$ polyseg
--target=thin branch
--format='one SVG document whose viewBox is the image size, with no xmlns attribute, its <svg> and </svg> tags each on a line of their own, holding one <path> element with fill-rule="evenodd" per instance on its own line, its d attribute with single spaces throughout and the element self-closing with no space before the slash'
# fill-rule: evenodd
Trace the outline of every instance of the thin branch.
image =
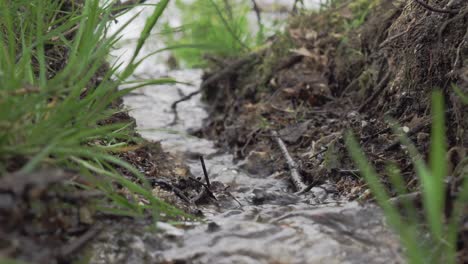
<svg viewBox="0 0 468 264">
<path fill-rule="evenodd" d="M 379 94 L 383 91 L 386 86 L 386 85 L 390 78 L 390 69 L 389 71 L 388 69 L 386 74 L 378 84 L 375 88 L 375 92 L 359 107 L 358 112 L 360 112 L 361 113 L 370 103 L 376 99 Z"/>
<path fill-rule="evenodd" d="M 121 13 L 138 5 L 140 5 L 146 2 L 146 0 L 128 0 L 122 3 L 121 1 L 116 2 L 112 7 L 112 9 L 113 9 L 111 14 L 114 16 L 120 15 Z"/>
<path fill-rule="evenodd" d="M 450 14 L 457 14 L 461 11 L 460 10 L 454 9 L 443 9 L 437 8 L 432 6 L 427 3 L 423 2 L 423 0 L 413 0 L 416 2 L 420 5 L 429 10 L 433 12 L 443 13 Z"/>
<path fill-rule="evenodd" d="M 200 93 L 202 89 L 200 87 L 200 89 L 190 93 L 187 95 L 186 95 L 172 103 L 171 108 L 172 111 L 174 115 L 173 120 L 169 125 L 171 126 L 174 125 L 178 122 L 179 118 L 177 110 L 177 106 L 178 104 L 189 100 L 194 96 Z"/>
<path fill-rule="evenodd" d="M 298 9 L 298 5 L 299 3 L 303 4 L 303 0 L 295 0 L 294 4 L 293 5 L 292 11 L 290 11 L 294 14 L 297 14 Z"/>
<path fill-rule="evenodd" d="M 259 8 L 257 3 L 256 0 L 251 0 L 253 7 L 253 9 L 256 15 L 258 25 L 260 30 L 264 27 L 263 26 L 261 17 L 261 13 L 260 8 Z"/>
<path fill-rule="evenodd" d="M 246 57 L 235 61 L 231 64 L 228 65 L 221 70 L 211 76 L 203 82 L 198 90 L 191 93 L 172 103 L 171 108 L 174 115 L 173 121 L 169 125 L 174 125 L 178 122 L 179 116 L 178 118 L 177 106 L 178 104 L 191 99 L 194 96 L 198 94 L 207 87 L 212 84 L 235 72 L 241 67 L 245 64 L 256 59 L 259 56 L 256 52 Z"/>
<path fill-rule="evenodd" d="M 205 164 L 204 159 L 202 155 L 201 154 L 199 158 L 202 166 L 202 167 L 206 183 L 209 189 L 210 187 L 211 189 L 211 185 L 210 183 L 208 174 Z"/>
<path fill-rule="evenodd" d="M 272 135 L 276 141 L 286 161 L 291 172 L 291 179 L 298 193 L 303 193 L 311 186 L 307 186 L 302 180 L 302 178 L 297 169 L 298 167 L 297 165 L 290 155 L 282 139 L 281 139 L 276 131 L 271 131 Z"/>
<path fill-rule="evenodd" d="M 193 203 L 192 202 L 183 192 L 183 191 L 176 187 L 172 184 L 166 181 L 161 179 L 151 178 L 150 180 L 152 184 L 158 185 L 162 187 L 165 187 L 170 189 L 180 198 L 189 204 Z"/>
<path fill-rule="evenodd" d="M 88 242 L 97 236 L 102 230 L 102 226 L 99 224 L 95 224 L 94 226 L 81 236 L 77 238 L 68 244 L 65 245 L 61 247 L 57 250 L 56 254 L 59 259 L 64 260 L 69 259 L 71 255 L 79 250 L 84 247 L 87 243 Z"/>
</svg>

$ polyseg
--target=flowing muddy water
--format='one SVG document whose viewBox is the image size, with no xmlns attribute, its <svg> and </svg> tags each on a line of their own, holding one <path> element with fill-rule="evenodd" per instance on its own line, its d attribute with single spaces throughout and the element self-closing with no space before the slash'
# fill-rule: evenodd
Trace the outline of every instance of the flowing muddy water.
<svg viewBox="0 0 468 264">
<path fill-rule="evenodd" d="M 202 71 L 192 70 L 166 71 L 164 65 L 148 59 L 137 74 L 141 76 L 155 78 L 167 75 L 194 85 L 181 84 L 146 87 L 124 98 L 125 105 L 131 109 L 130 114 L 136 119 L 138 131 L 148 140 L 160 141 L 166 151 L 185 157 L 185 162 L 189 165 L 191 174 L 197 177 L 202 175 L 202 169 L 197 156 L 204 155 L 212 185 L 229 186 L 229 195 L 218 195 L 218 205 L 199 206 L 205 217 L 205 222 L 172 226 L 164 223 L 158 223 L 159 230 L 155 232 L 134 223 L 128 225 L 110 226 L 100 237 L 94 247 L 93 263 L 403 263 L 397 238 L 385 225 L 382 212 L 373 205 L 361 206 L 354 202 L 347 202 L 334 194 L 332 184 L 316 187 L 306 194 L 299 195 L 293 194 L 288 177 L 290 172 L 272 172 L 265 168 L 257 168 L 249 161 L 235 163 L 231 154 L 219 152 L 212 141 L 188 135 L 188 131 L 199 129 L 207 115 L 199 95 L 178 105 L 179 121 L 174 127 L 170 125 L 173 117 L 170 107 L 172 103 L 187 94 L 198 89 Z M 119 51 L 127 51 L 122 57 L 128 56 L 133 46 L 127 43 Z M 134 38 L 133 32 L 140 32 L 134 28 L 124 36 L 128 39 Z M 135 26 L 141 29 L 141 22 L 137 18 Z M 150 53 L 155 48 L 150 46 L 146 48 Z M 169 10 L 170 16 L 177 11 Z"/>
</svg>

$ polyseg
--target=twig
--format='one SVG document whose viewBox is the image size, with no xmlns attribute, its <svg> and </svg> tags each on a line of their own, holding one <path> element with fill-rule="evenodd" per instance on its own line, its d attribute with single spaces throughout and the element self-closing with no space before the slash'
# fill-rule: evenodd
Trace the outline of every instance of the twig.
<svg viewBox="0 0 468 264">
<path fill-rule="evenodd" d="M 377 137 L 382 134 L 390 132 L 392 129 L 392 127 L 387 127 L 371 135 L 365 137 L 361 139 L 362 144 L 364 144 L 373 139 Z M 398 122 L 403 123 L 410 121 L 413 117 L 414 116 L 409 116 Z"/>
<path fill-rule="evenodd" d="M 194 178 L 191 176 L 188 177 L 188 178 L 193 181 L 197 183 L 201 186 L 203 187 L 207 187 L 208 186 L 204 183 L 195 178 Z"/>
<path fill-rule="evenodd" d="M 5 94 L 13 96 L 30 94 L 35 93 L 40 93 L 41 89 L 38 87 L 30 85 L 26 85 L 22 88 L 20 88 L 7 93 Z"/>
<path fill-rule="evenodd" d="M 169 124 L 170 126 L 175 125 L 178 121 L 179 119 L 177 109 L 177 105 L 182 102 L 190 100 L 192 97 L 200 93 L 202 89 L 200 87 L 200 89 L 188 94 L 180 99 L 175 101 L 171 106 L 171 109 L 174 115 L 173 121 Z"/>
<path fill-rule="evenodd" d="M 324 153 L 328 150 L 328 146 L 325 146 L 324 149 L 323 149 L 319 151 L 313 155 L 309 157 L 309 159 L 313 159 Z"/>
<path fill-rule="evenodd" d="M 193 203 L 197 203 L 200 200 L 207 195 L 215 200 L 217 200 L 212 191 L 211 190 L 211 185 L 209 179 L 208 173 L 205 164 L 204 159 L 202 155 L 201 154 L 199 158 L 202 166 L 204 176 L 206 183 L 206 185 L 200 182 L 204 187 L 200 193 L 190 201 Z"/>
<path fill-rule="evenodd" d="M 253 9 L 256 15 L 258 25 L 260 30 L 263 28 L 262 20 L 261 17 L 261 13 L 257 3 L 256 0 L 251 0 L 253 7 Z"/>
<path fill-rule="evenodd" d="M 202 155 L 201 154 L 199 158 L 202 166 L 202 167 L 206 183 L 208 187 L 208 188 L 212 188 L 211 187 L 208 174 L 205 164 L 204 159 Z"/>
<path fill-rule="evenodd" d="M 303 3 L 303 1 L 301 0 L 295 0 L 294 3 L 292 10 L 292 13 L 296 14 L 297 12 L 297 7 L 298 3 Z"/>
<path fill-rule="evenodd" d="M 340 95 L 340 99 L 341 98 L 348 93 L 348 91 L 358 83 L 360 79 L 359 77 L 360 77 L 362 73 L 360 73 L 357 77 L 352 80 L 343 90 Z"/>
<path fill-rule="evenodd" d="M 459 44 L 456 51 L 456 57 L 453 64 L 453 67 L 449 74 L 453 74 L 457 68 L 458 67 L 462 65 L 460 65 L 461 63 L 460 58 L 462 46 L 463 48 L 468 42 L 468 27 L 463 38 Z M 467 10 L 468 12 L 468 9 Z"/>
<path fill-rule="evenodd" d="M 106 196 L 104 195 L 106 194 L 101 191 L 97 191 L 89 190 L 91 191 L 86 191 L 70 193 L 60 193 L 51 195 L 47 195 L 48 197 L 46 198 L 58 198 L 63 201 L 70 203 L 78 203 L 84 201 L 82 200 L 87 200 L 99 198 Z"/>
<path fill-rule="evenodd" d="M 429 10 L 433 12 L 443 13 L 452 14 L 457 14 L 461 11 L 460 10 L 454 9 L 442 9 L 434 7 L 426 3 L 421 0 L 413 0 L 416 2 L 420 5 Z"/>
<path fill-rule="evenodd" d="M 414 203 L 419 201 L 421 198 L 421 192 L 417 191 L 418 192 L 409 193 L 394 197 L 388 200 L 389 202 L 395 206 L 401 207 L 403 205 L 408 202 Z"/>
<path fill-rule="evenodd" d="M 410 137 L 415 134 L 419 132 L 428 125 L 429 125 L 430 121 L 431 120 L 427 120 L 416 126 L 408 132 L 407 131 L 407 136 Z M 399 146 L 400 146 L 400 140 L 398 139 L 384 149 L 383 152 L 386 152 L 394 149 Z"/>
<path fill-rule="evenodd" d="M 313 188 L 320 184 L 322 182 L 318 181 L 314 181 L 305 188 L 295 193 L 298 195 L 303 194 L 309 191 Z"/>
<path fill-rule="evenodd" d="M 212 198 L 216 200 L 218 199 L 214 196 L 214 195 L 210 188 L 204 183 L 194 178 L 189 176 L 189 179 L 201 185 L 207 192 L 206 194 Z"/>
<path fill-rule="evenodd" d="M 447 20 L 440 27 L 438 31 L 439 40 L 440 39 L 442 39 L 442 35 L 445 30 L 449 24 L 456 22 L 459 20 L 464 19 L 464 18 L 468 13 L 468 8 L 465 8 L 463 12 L 462 13 Z"/>
<path fill-rule="evenodd" d="M 50 41 L 55 42 L 59 40 L 60 40 L 61 37 L 67 37 L 74 33 L 79 29 L 80 25 L 75 25 L 75 26 L 64 32 L 59 36 L 55 36 L 50 38 Z"/>
<path fill-rule="evenodd" d="M 286 161 L 291 172 L 291 178 L 294 185 L 298 193 L 303 193 L 308 187 L 302 180 L 302 179 L 297 169 L 297 165 L 290 155 L 282 139 L 281 139 L 276 131 L 271 131 L 272 135 L 276 141 Z"/>
<path fill-rule="evenodd" d="M 198 94 L 207 87 L 212 84 L 220 80 L 226 76 L 231 74 L 244 64 L 256 59 L 258 56 L 258 54 L 254 53 L 249 56 L 238 60 L 228 65 L 222 70 L 211 76 L 201 84 L 200 88 L 196 91 L 195 91 L 172 103 L 171 108 L 174 115 L 173 120 L 170 125 L 175 125 L 178 120 L 177 105 L 182 102 L 189 100 L 194 96 Z"/>
<path fill-rule="evenodd" d="M 95 237 L 102 230 L 102 226 L 98 224 L 95 225 L 95 226 L 90 229 L 84 234 L 70 243 L 66 245 L 61 247 L 56 254 L 59 259 L 63 260 L 69 258 L 72 254 L 85 246 L 85 244 Z"/>
<path fill-rule="evenodd" d="M 386 85 L 390 78 L 390 70 L 387 70 L 387 72 L 380 82 L 375 88 L 375 92 L 359 107 L 358 112 L 362 112 L 370 103 L 376 99 L 379 94 L 383 91 L 386 86 Z"/>
<path fill-rule="evenodd" d="M 192 202 L 180 189 L 176 187 L 172 184 L 166 181 L 161 179 L 152 178 L 150 179 L 151 183 L 161 186 L 165 186 L 165 187 L 170 189 L 180 198 L 189 204 L 193 203 Z"/>
<path fill-rule="evenodd" d="M 113 10 L 111 14 L 114 16 L 118 15 L 127 10 L 136 6 L 142 4 L 147 1 L 145 0 L 128 0 L 124 2 L 119 1 L 114 4 L 112 8 Z"/>
<path fill-rule="evenodd" d="M 407 30 L 406 28 L 406 30 L 396 34 L 390 37 L 389 37 L 379 45 L 379 47 L 380 49 L 384 47 L 389 43 L 398 38 L 409 32 L 410 28 L 409 26 Z"/>
<path fill-rule="evenodd" d="M 207 190 L 208 190 L 207 188 L 203 188 L 195 197 L 191 199 L 191 203 L 196 204 L 208 194 Z"/>
</svg>

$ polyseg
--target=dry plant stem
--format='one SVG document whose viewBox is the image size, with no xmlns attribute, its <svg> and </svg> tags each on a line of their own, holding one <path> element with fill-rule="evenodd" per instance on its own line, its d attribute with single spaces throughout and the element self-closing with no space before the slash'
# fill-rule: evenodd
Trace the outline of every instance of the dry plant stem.
<svg viewBox="0 0 468 264">
<path fill-rule="evenodd" d="M 192 200 L 191 198 L 191 203 L 196 204 L 206 196 L 209 196 L 207 189 L 208 190 L 207 188 L 203 188 L 198 195 L 196 195 Z"/>
<path fill-rule="evenodd" d="M 99 224 L 95 224 L 92 228 L 87 231 L 86 233 L 72 241 L 71 243 L 64 246 L 59 249 L 57 253 L 56 253 L 59 259 L 67 259 L 75 252 L 76 252 L 85 246 L 89 241 L 95 237 L 101 232 L 102 228 L 103 227 Z"/>
<path fill-rule="evenodd" d="M 238 60 L 237 60 L 231 64 L 227 65 L 224 69 L 213 75 L 203 82 L 198 90 L 191 93 L 172 103 L 171 108 L 174 115 L 173 121 L 169 125 L 175 125 L 178 121 L 179 117 L 178 119 L 177 105 L 182 102 L 189 100 L 194 96 L 198 94 L 207 87 L 212 84 L 217 82 L 225 77 L 236 73 L 236 70 L 245 64 L 256 59 L 260 55 L 254 53 L 246 57 Z"/>
<path fill-rule="evenodd" d="M 123 2 L 119 1 L 114 4 L 112 8 L 115 9 L 111 12 L 113 16 L 118 15 L 126 10 L 130 8 L 132 8 L 137 5 L 142 4 L 146 2 L 146 0 L 130 0 Z"/>
<path fill-rule="evenodd" d="M 257 3 L 256 0 L 251 0 L 253 7 L 253 9 L 256 15 L 258 25 L 261 29 L 262 26 L 261 13 Z"/>
<path fill-rule="evenodd" d="M 430 6 L 430 5 L 426 3 L 422 0 L 413 0 L 416 2 L 420 5 L 429 10 L 433 12 L 443 13 L 450 14 L 457 14 L 461 11 L 460 10 L 452 9 L 442 9 Z"/>
<path fill-rule="evenodd" d="M 364 144 L 373 139 L 377 137 L 382 134 L 387 133 L 392 131 L 392 127 L 387 127 L 373 134 L 368 136 L 361 139 L 362 144 Z M 407 116 L 407 117 L 403 119 L 400 121 L 398 121 L 402 124 L 411 120 L 414 116 Z"/>
<path fill-rule="evenodd" d="M 217 199 L 214 195 L 213 193 L 208 187 L 204 186 L 204 187 L 195 197 L 191 199 L 191 203 L 193 204 L 197 204 L 199 201 L 205 197 L 207 197 L 211 198 L 216 201 L 217 201 Z"/>
<path fill-rule="evenodd" d="M 408 33 L 410 28 L 408 28 L 408 29 L 402 32 L 396 34 L 388 38 L 383 42 L 379 45 L 379 48 L 383 48 L 384 47 L 394 40 L 402 36 L 407 33 Z"/>
<path fill-rule="evenodd" d="M 456 52 L 456 56 L 455 60 L 453 64 L 453 67 L 450 73 L 448 74 L 454 74 L 457 68 L 461 67 L 461 59 L 460 61 L 461 53 L 461 49 L 468 44 L 468 27 L 467 29 L 464 36 L 462 40 L 458 46 Z"/>
<path fill-rule="evenodd" d="M 203 187 L 203 189 L 200 193 L 200 195 L 203 191 L 204 192 L 209 196 L 214 199 L 217 200 L 210 188 L 204 183 L 200 181 L 199 180 L 189 176 L 189 179 L 197 183 L 201 186 Z"/>
<path fill-rule="evenodd" d="M 341 98 L 349 92 L 349 90 L 357 84 L 358 84 L 358 83 L 360 79 L 359 77 L 360 77 L 362 73 L 360 73 L 357 77 L 352 80 L 343 90 L 341 93 L 340 98 Z"/>
<path fill-rule="evenodd" d="M 389 199 L 389 202 L 395 206 L 400 207 L 402 207 L 403 206 L 405 202 L 410 202 L 412 203 L 419 202 L 421 198 L 421 192 L 418 191 L 418 192 L 409 193 L 405 194 Z"/>
<path fill-rule="evenodd" d="M 200 156 L 199 158 L 201 163 L 205 179 L 206 183 L 208 187 L 208 188 L 212 188 L 211 187 L 208 174 L 205 164 L 203 156 Z"/>
<path fill-rule="evenodd" d="M 192 202 L 181 190 L 170 183 L 166 181 L 159 179 L 154 179 L 154 178 L 150 180 L 153 183 L 160 186 L 165 186 L 166 188 L 170 188 L 177 196 L 189 204 L 193 203 Z"/>
<path fill-rule="evenodd" d="M 379 94 L 383 91 L 386 86 L 386 85 L 390 78 L 390 71 L 388 70 L 387 72 L 380 82 L 375 88 L 375 92 L 359 107 L 358 112 L 360 112 L 361 113 L 370 103 L 376 99 Z"/>
<path fill-rule="evenodd" d="M 313 183 L 309 185 L 305 188 L 295 193 L 298 195 L 306 193 L 312 189 L 313 188 L 317 186 L 320 182 L 318 181 L 314 181 Z"/>
<path fill-rule="evenodd" d="M 419 132 L 430 124 L 430 120 L 425 120 L 424 122 L 416 126 L 409 131 L 406 135 L 409 137 L 410 137 Z M 398 139 L 384 149 L 383 152 L 386 152 L 394 149 L 401 145 L 399 144 L 401 143 L 399 139 Z"/>
<path fill-rule="evenodd" d="M 67 37 L 71 35 L 77 31 L 79 29 L 80 25 L 75 25 L 75 26 L 66 31 L 59 36 L 55 36 L 50 39 L 50 41 L 54 42 L 60 40 L 61 37 Z"/>
<path fill-rule="evenodd" d="M 297 9 L 298 3 L 301 1 L 299 0 L 295 0 L 293 6 L 293 7 L 291 11 L 294 15 L 295 14 L 297 13 Z"/>
<path fill-rule="evenodd" d="M 302 180 L 302 178 L 297 169 L 297 165 L 290 155 L 282 139 L 281 139 L 276 131 L 271 131 L 272 135 L 276 141 L 286 161 L 291 172 L 291 179 L 298 193 L 304 193 L 305 191 L 309 186 L 306 185 Z"/>
</svg>

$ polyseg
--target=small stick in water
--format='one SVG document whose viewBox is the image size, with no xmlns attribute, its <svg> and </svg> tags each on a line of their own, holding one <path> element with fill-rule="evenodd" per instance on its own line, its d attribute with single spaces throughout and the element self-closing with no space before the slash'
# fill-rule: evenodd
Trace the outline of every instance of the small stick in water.
<svg viewBox="0 0 468 264">
<path fill-rule="evenodd" d="M 308 187 L 310 187 L 309 191 L 313 186 L 311 187 L 306 185 L 302 180 L 302 178 L 297 169 L 297 165 L 292 158 L 289 153 L 282 139 L 281 139 L 276 131 L 271 131 L 272 135 L 276 141 L 287 163 L 291 173 L 291 179 L 293 183 L 296 188 L 297 193 L 300 194 L 304 193 L 308 191 Z"/>
<path fill-rule="evenodd" d="M 209 189 L 211 187 L 210 183 L 209 178 L 205 164 L 203 156 L 200 156 L 200 159 L 203 170 L 204 175 L 206 183 Z"/>
</svg>

